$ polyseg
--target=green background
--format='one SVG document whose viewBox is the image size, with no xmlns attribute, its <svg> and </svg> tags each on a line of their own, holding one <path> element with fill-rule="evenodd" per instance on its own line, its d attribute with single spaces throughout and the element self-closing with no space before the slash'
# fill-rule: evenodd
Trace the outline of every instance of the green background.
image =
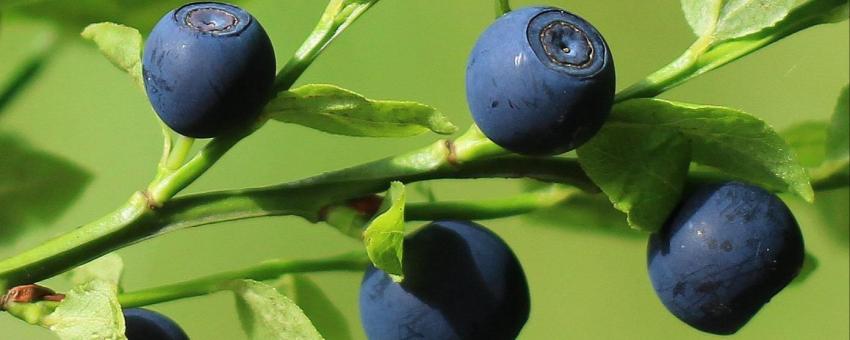
<svg viewBox="0 0 850 340">
<path fill-rule="evenodd" d="M 150 180 L 160 151 L 159 127 L 145 97 L 124 74 L 113 67 L 91 46 L 70 33 L 41 77 L 0 116 L 0 132 L 17 134 L 38 148 L 68 158 L 96 175 L 77 202 L 51 226 L 40 226 L 15 243 L 2 245 L 0 256 L 7 257 L 110 211 Z M 510 218 L 485 222 L 509 243 L 522 262 L 530 283 L 533 311 L 520 339 L 696 339 L 713 337 L 689 328 L 666 311 L 653 293 L 645 268 L 645 235 L 604 232 L 571 219 Z M 467 55 L 477 36 L 493 19 L 494 11 L 491 1 L 423 0 L 384 0 L 370 11 L 324 53 L 298 82 L 335 83 L 373 98 L 415 100 L 438 107 L 462 128 L 471 122 L 465 103 L 464 74 Z M 802 120 L 828 120 L 841 87 L 848 83 L 848 23 L 844 22 L 808 30 L 662 95 L 668 99 L 738 108 L 760 117 L 779 130 Z M 270 258 L 314 258 L 358 249 L 358 243 L 323 225 L 313 225 L 297 218 L 277 217 L 205 226 L 152 239 L 119 251 L 126 263 L 125 289 L 134 290 L 248 265 Z M 848 190 L 818 193 L 815 206 L 785 196 L 803 229 L 808 249 L 820 259 L 820 267 L 808 280 L 785 289 L 735 336 L 742 339 L 847 339 L 850 314 L 848 266 Z M 192 192 L 269 185 L 402 152 L 428 143 L 438 137 L 428 135 L 406 139 L 363 139 L 329 135 L 296 126 L 271 123 L 239 145 L 188 191 Z M 678 56 L 694 39 L 675 0 L 647 1 L 550 0 L 545 3 L 565 8 L 587 18 L 606 36 L 616 59 L 619 89 L 625 87 Z M 280 66 L 309 32 L 324 6 L 324 0 L 251 0 L 243 5 L 259 19 L 272 37 Z M 231 295 L 222 293 L 152 306 L 179 322 L 194 339 L 243 339 Z M 49 24 L 21 16 L 4 16 L 0 33 L 0 82 L 31 52 Z M 358 273 L 334 273 L 311 275 L 348 317 L 355 338 L 364 338 L 357 314 Z M 439 181 L 434 187 L 439 198 L 478 198 L 510 195 L 521 188 L 514 180 Z M 1 339 L 51 339 L 48 331 L 27 325 L 5 314 L 0 316 Z M 153 24 L 157 16 L 135 21 Z M 64 283 L 55 279 L 50 285 L 61 288 Z M 532 2 L 513 1 L 515 8 Z M 151 12 L 163 14 L 168 6 Z"/>
</svg>

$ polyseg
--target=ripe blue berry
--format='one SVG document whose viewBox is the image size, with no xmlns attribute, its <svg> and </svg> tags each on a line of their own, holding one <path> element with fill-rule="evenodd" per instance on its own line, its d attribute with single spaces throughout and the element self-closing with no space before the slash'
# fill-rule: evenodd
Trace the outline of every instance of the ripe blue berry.
<svg viewBox="0 0 850 340">
<path fill-rule="evenodd" d="M 614 62 L 606 42 L 601 35 L 590 23 L 575 15 L 557 8 L 547 7 L 529 7 L 510 12 L 497 19 L 479 38 L 469 58 L 466 75 L 467 100 L 474 119 L 485 135 L 495 143 L 514 152 L 533 155 L 548 155 L 562 153 L 578 147 L 596 133 L 607 117 L 612 106 L 615 84 Z"/>
<path fill-rule="evenodd" d="M 377 340 L 414 339 L 514 339 L 528 318 L 529 308 L 529 293 L 523 270 L 511 250 L 499 237 L 481 226 L 467 221 L 442 221 L 429 224 L 405 240 L 403 263 L 404 279 L 400 284 L 395 282 L 384 272 L 373 267 L 367 270 L 360 289 L 360 301 L 361 321 L 369 338 Z"/>
<path fill-rule="evenodd" d="M 159 313 L 145 309 L 134 308 L 123 310 L 126 327 L 125 334 L 129 340 L 149 340 L 153 339 L 162 340 L 188 340 L 188 336 L 174 321 Z"/>
<path fill-rule="evenodd" d="M 735 182 L 703 187 L 688 197 L 671 217 L 661 231 L 650 238 L 648 249 L 648 265 L 650 278 L 657 294 L 665 306 L 679 319 L 700 330 L 716 334 L 732 334 L 738 330 L 766 303 L 797 275 L 803 263 L 804 251 L 803 239 L 797 223 L 786 205 L 776 196 L 757 187 Z"/>
<path fill-rule="evenodd" d="M 146 43 L 143 58 L 143 74 L 146 91 L 153 107 L 159 116 L 171 129 L 185 136 L 205 138 L 218 136 L 237 126 L 249 124 L 257 117 L 271 92 L 275 73 L 275 58 L 271 41 L 258 21 L 247 12 L 235 6 L 210 2 L 187 4 L 166 14 L 153 29 Z"/>
</svg>

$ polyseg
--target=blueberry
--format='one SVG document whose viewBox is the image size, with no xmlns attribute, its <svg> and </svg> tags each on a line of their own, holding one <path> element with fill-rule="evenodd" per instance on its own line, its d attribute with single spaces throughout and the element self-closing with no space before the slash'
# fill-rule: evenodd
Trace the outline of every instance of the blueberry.
<svg viewBox="0 0 850 340">
<path fill-rule="evenodd" d="M 204 2 L 189 4 L 167 13 L 153 29 L 146 43 L 143 58 L 143 74 L 146 91 L 153 107 L 159 116 L 171 129 L 185 136 L 205 138 L 218 136 L 238 126 L 249 124 L 256 119 L 270 94 L 275 76 L 275 56 L 270 39 L 258 21 L 243 9 L 227 4 Z"/>
<path fill-rule="evenodd" d="M 510 249 L 499 237 L 481 226 L 467 221 L 442 221 L 429 224 L 406 239 L 403 261 L 404 281 L 396 283 L 384 272 L 371 266 L 366 272 L 360 290 L 360 303 L 361 321 L 370 340 L 416 339 L 514 339 L 528 318 L 529 308 L 529 293 L 525 277 L 519 262 Z"/>
<path fill-rule="evenodd" d="M 804 253 L 803 239 L 798 225 L 788 208 L 778 197 L 757 187 L 735 182 L 729 182 L 701 188 L 688 197 L 672 215 L 662 230 L 651 237 L 648 246 L 648 267 L 651 280 L 657 294 L 665 306 L 678 318 L 697 329 L 716 334 L 731 334 L 743 327 L 754 314 L 797 275 L 803 263 Z"/>
<path fill-rule="evenodd" d="M 474 119 L 485 135 L 495 143 L 514 152 L 532 155 L 548 155 L 562 153 L 576 148 L 597 132 L 609 114 L 613 102 L 615 79 L 613 58 L 604 39 L 592 25 L 580 17 L 557 8 L 547 7 L 529 7 L 510 12 L 496 20 L 479 38 L 469 58 L 466 75 L 467 100 Z"/>
<path fill-rule="evenodd" d="M 125 334 L 129 340 L 188 340 L 188 336 L 174 321 L 159 313 L 145 309 L 135 308 L 123 310 L 125 320 L 126 328 Z"/>
</svg>

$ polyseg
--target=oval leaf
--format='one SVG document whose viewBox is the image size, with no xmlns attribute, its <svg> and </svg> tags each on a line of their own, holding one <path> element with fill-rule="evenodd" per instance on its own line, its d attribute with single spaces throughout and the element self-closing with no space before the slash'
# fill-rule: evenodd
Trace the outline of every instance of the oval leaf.
<svg viewBox="0 0 850 340">
<path fill-rule="evenodd" d="M 279 293 L 275 288 L 264 283 L 251 280 L 236 281 L 232 288 L 236 297 L 237 310 L 243 327 L 250 339 L 312 340 L 323 339 L 311 322 L 304 313 L 293 301 Z"/>
<path fill-rule="evenodd" d="M 748 35 L 760 31 L 765 28 L 770 27 L 786 17 L 795 4 L 796 0 L 682 0 L 681 4 L 686 18 L 696 35 L 702 37 L 710 37 L 712 41 L 718 42 Z"/>
<path fill-rule="evenodd" d="M 144 87 L 142 76 L 141 49 L 142 51 L 142 37 L 138 30 L 134 28 L 118 24 L 107 22 L 88 25 L 82 32 L 81 36 L 86 39 L 93 41 L 98 47 L 102 54 L 114 65 L 120 69 L 128 73 L 140 87 Z"/>
<path fill-rule="evenodd" d="M 370 259 L 375 266 L 391 275 L 395 275 L 394 279 L 401 280 L 403 275 L 402 267 L 404 232 L 404 219 L 405 197 L 404 185 L 400 182 L 396 181 L 391 184 L 379 213 L 371 220 L 363 234 L 367 252 Z"/>
<path fill-rule="evenodd" d="M 577 150 L 581 166 L 587 174 L 603 191 L 617 209 L 627 214 L 627 221 L 632 228 L 650 232 L 660 229 L 669 214 L 678 204 L 690 162 L 690 147 L 688 141 L 677 131 L 658 127 L 633 125 L 621 123 L 615 120 L 610 121 L 587 143 Z"/>
<path fill-rule="evenodd" d="M 414 136 L 430 131 L 441 134 L 453 134 L 457 129 L 443 114 L 433 108 L 423 104 L 412 102 L 370 100 L 356 93 L 332 85 L 310 84 L 288 91 L 279 92 L 266 107 L 265 112 L 273 119 L 284 122 L 297 124 L 330 133 L 343 135 L 365 137 L 401 137 Z"/>
<path fill-rule="evenodd" d="M 813 201 L 813 193 L 807 172 L 798 162 L 792 149 L 769 125 L 757 118 L 740 111 L 723 107 L 699 105 L 671 102 L 658 99 L 636 99 L 617 104 L 609 120 L 610 124 L 629 125 L 649 131 L 655 131 L 660 128 L 670 129 L 682 134 L 691 143 L 692 161 L 719 169 L 734 177 L 744 180 L 771 190 L 794 193 L 808 201 Z"/>
</svg>

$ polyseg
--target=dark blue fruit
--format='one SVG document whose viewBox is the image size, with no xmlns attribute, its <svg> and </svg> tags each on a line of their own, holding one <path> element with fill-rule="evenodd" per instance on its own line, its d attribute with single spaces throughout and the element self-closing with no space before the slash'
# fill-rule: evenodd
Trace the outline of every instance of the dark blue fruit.
<svg viewBox="0 0 850 340">
<path fill-rule="evenodd" d="M 219 3 L 205 2 L 186 5 L 166 14 L 153 29 L 146 43 L 143 58 L 143 74 L 146 90 L 151 103 L 160 118 L 173 130 L 183 135 L 198 138 L 205 138 L 218 136 L 236 127 L 249 124 L 256 118 L 270 95 L 275 75 L 275 57 L 271 41 L 258 21 L 247 12 L 235 6 Z"/>
<path fill-rule="evenodd" d="M 678 318 L 697 329 L 716 334 L 731 334 L 743 327 L 754 314 L 797 275 L 802 266 L 804 255 L 803 239 L 797 223 L 786 205 L 776 196 L 757 187 L 735 182 L 730 182 L 701 188 L 688 197 L 672 215 L 662 230 L 650 238 L 648 249 L 648 267 L 651 280 L 657 294 L 665 306 Z"/>
<path fill-rule="evenodd" d="M 159 313 L 145 309 L 133 308 L 123 310 L 126 328 L 125 334 L 129 340 L 188 340 L 188 336 L 174 321 Z"/>
<path fill-rule="evenodd" d="M 515 338 L 527 320 L 529 312 L 529 293 L 523 270 L 511 250 L 499 237 L 481 226 L 467 221 L 442 221 L 429 224 L 405 240 L 403 261 L 404 281 L 396 283 L 384 272 L 373 267 L 367 270 L 360 289 L 360 303 L 361 321 L 370 340 L 420 339 L 484 339 L 495 340 Z"/>
<path fill-rule="evenodd" d="M 575 15 L 557 8 L 547 7 L 529 7 L 510 12 L 497 19 L 479 38 L 469 58 L 466 76 L 467 100 L 474 119 L 486 136 L 500 146 L 518 153 L 534 155 L 548 155 L 562 153 L 573 149 L 584 143 L 598 131 L 609 114 L 613 101 L 615 82 L 614 62 L 607 44 L 601 35 L 590 23 Z"/>
</svg>

